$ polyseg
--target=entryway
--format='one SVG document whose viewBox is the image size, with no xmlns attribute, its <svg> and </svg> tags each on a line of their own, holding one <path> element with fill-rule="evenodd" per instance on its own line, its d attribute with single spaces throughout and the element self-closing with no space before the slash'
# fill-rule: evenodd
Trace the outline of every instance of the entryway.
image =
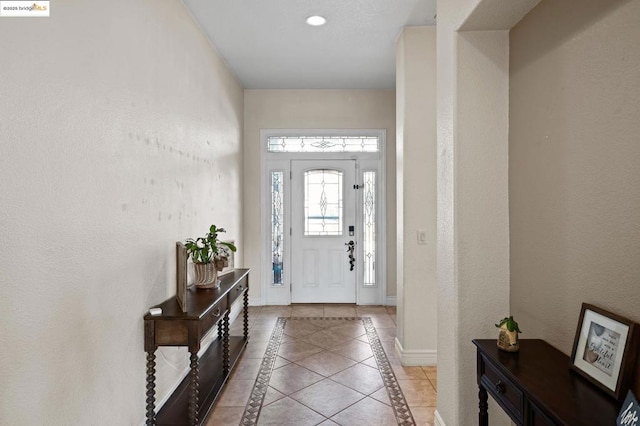
<svg viewBox="0 0 640 426">
<path fill-rule="evenodd" d="M 362 227 L 362 217 L 356 218 L 355 189 L 356 160 L 292 160 L 291 165 L 291 215 L 292 219 L 291 234 L 292 257 L 291 303 L 356 303 L 355 247 L 358 242 L 354 231 Z"/>
<path fill-rule="evenodd" d="M 263 215 L 265 278 L 262 284 L 263 304 L 326 303 L 383 304 L 385 291 L 384 201 L 383 144 L 385 131 L 303 131 L 279 131 L 263 131 L 265 175 L 264 180 Z"/>
</svg>

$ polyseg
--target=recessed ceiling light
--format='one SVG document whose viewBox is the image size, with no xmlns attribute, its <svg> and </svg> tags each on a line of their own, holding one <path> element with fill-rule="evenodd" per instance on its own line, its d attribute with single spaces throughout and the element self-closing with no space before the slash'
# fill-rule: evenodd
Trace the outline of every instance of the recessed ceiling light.
<svg viewBox="0 0 640 426">
<path fill-rule="evenodd" d="M 306 23 L 309 25 L 314 26 L 321 26 L 325 24 L 327 22 L 325 18 L 321 16 L 317 15 L 313 16 L 311 16 L 306 19 Z"/>
</svg>

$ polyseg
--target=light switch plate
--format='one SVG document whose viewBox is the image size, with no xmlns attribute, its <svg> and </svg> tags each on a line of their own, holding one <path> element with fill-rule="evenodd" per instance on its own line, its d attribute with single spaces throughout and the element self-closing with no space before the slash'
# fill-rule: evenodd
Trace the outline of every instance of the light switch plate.
<svg viewBox="0 0 640 426">
<path fill-rule="evenodd" d="M 418 230 L 417 233 L 417 243 L 421 245 L 426 245 L 427 243 L 427 231 L 425 230 Z"/>
</svg>

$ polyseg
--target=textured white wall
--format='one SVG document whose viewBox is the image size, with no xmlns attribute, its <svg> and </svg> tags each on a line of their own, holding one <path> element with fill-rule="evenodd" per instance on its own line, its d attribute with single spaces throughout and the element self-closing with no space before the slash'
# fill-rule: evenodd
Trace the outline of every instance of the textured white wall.
<svg viewBox="0 0 640 426">
<path fill-rule="evenodd" d="M 180 1 L 116 0 L 108 1 L 52 1 L 50 18 L 3 18 L 0 27 L 0 136 L 0 233 L 3 243 L 0 248 L 0 425 L 138 425 L 145 413 L 145 354 L 143 350 L 143 315 L 147 309 L 175 293 L 174 241 L 203 233 L 211 222 L 228 228 L 228 236 L 241 242 L 241 173 L 242 89 L 197 28 Z M 185 350 L 163 350 L 158 359 L 158 399 L 174 384 L 187 364 Z"/>
<path fill-rule="evenodd" d="M 434 363 L 437 344 L 437 294 L 436 271 L 436 33 L 435 27 L 405 27 L 398 41 L 396 81 L 397 121 L 398 132 L 396 141 L 398 194 L 397 209 L 398 235 L 398 318 L 398 341 L 403 350 L 403 363 L 417 363 L 424 365 L 426 357 L 430 357 Z M 418 245 L 417 230 L 426 231 L 427 243 Z"/>
<path fill-rule="evenodd" d="M 564 352 L 570 354 L 582 302 L 591 303 L 640 322 L 640 146 L 638 142 L 640 102 L 640 1 L 588 2 L 573 0 L 558 2 L 544 0 L 511 31 L 510 152 L 511 296 L 512 309 L 527 337 L 543 338 Z M 640 394 L 640 380 L 636 381 L 636 389 Z"/>
<path fill-rule="evenodd" d="M 438 414 L 447 425 L 464 425 L 477 423 L 477 389 L 475 371 L 475 351 L 471 338 L 495 338 L 494 322 L 509 312 L 508 142 L 508 35 L 506 31 L 539 0 L 453 0 L 438 3 L 437 49 L 438 121 L 438 247 L 437 273 L 439 289 L 438 298 Z M 491 425 L 506 423 L 506 415 L 491 412 Z M 484 30 L 459 32 L 466 20 L 470 30 Z"/>
<path fill-rule="evenodd" d="M 390 243 L 395 239 L 395 102 L 395 91 L 391 90 L 245 90 L 244 162 L 245 176 L 244 190 L 245 265 L 252 268 L 252 282 L 259 283 L 262 278 L 259 273 L 261 269 L 260 214 L 261 190 L 261 160 L 260 129 L 387 129 L 386 165 L 387 181 L 387 238 Z M 395 296 L 395 247 L 388 243 L 387 255 L 387 286 L 387 295 Z M 250 290 L 252 299 L 257 300 L 261 297 L 259 285 L 255 285 Z"/>
</svg>

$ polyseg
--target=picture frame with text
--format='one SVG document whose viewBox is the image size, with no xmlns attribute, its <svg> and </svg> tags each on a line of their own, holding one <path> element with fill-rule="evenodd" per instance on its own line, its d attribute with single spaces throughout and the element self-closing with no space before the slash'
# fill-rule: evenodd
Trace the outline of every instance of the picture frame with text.
<svg viewBox="0 0 640 426">
<path fill-rule="evenodd" d="M 625 318 L 593 305 L 583 303 L 579 319 L 571 356 L 570 367 L 575 371 L 619 401 L 629 388 L 632 377 L 634 363 L 637 355 L 638 328 L 635 323 Z"/>
</svg>

